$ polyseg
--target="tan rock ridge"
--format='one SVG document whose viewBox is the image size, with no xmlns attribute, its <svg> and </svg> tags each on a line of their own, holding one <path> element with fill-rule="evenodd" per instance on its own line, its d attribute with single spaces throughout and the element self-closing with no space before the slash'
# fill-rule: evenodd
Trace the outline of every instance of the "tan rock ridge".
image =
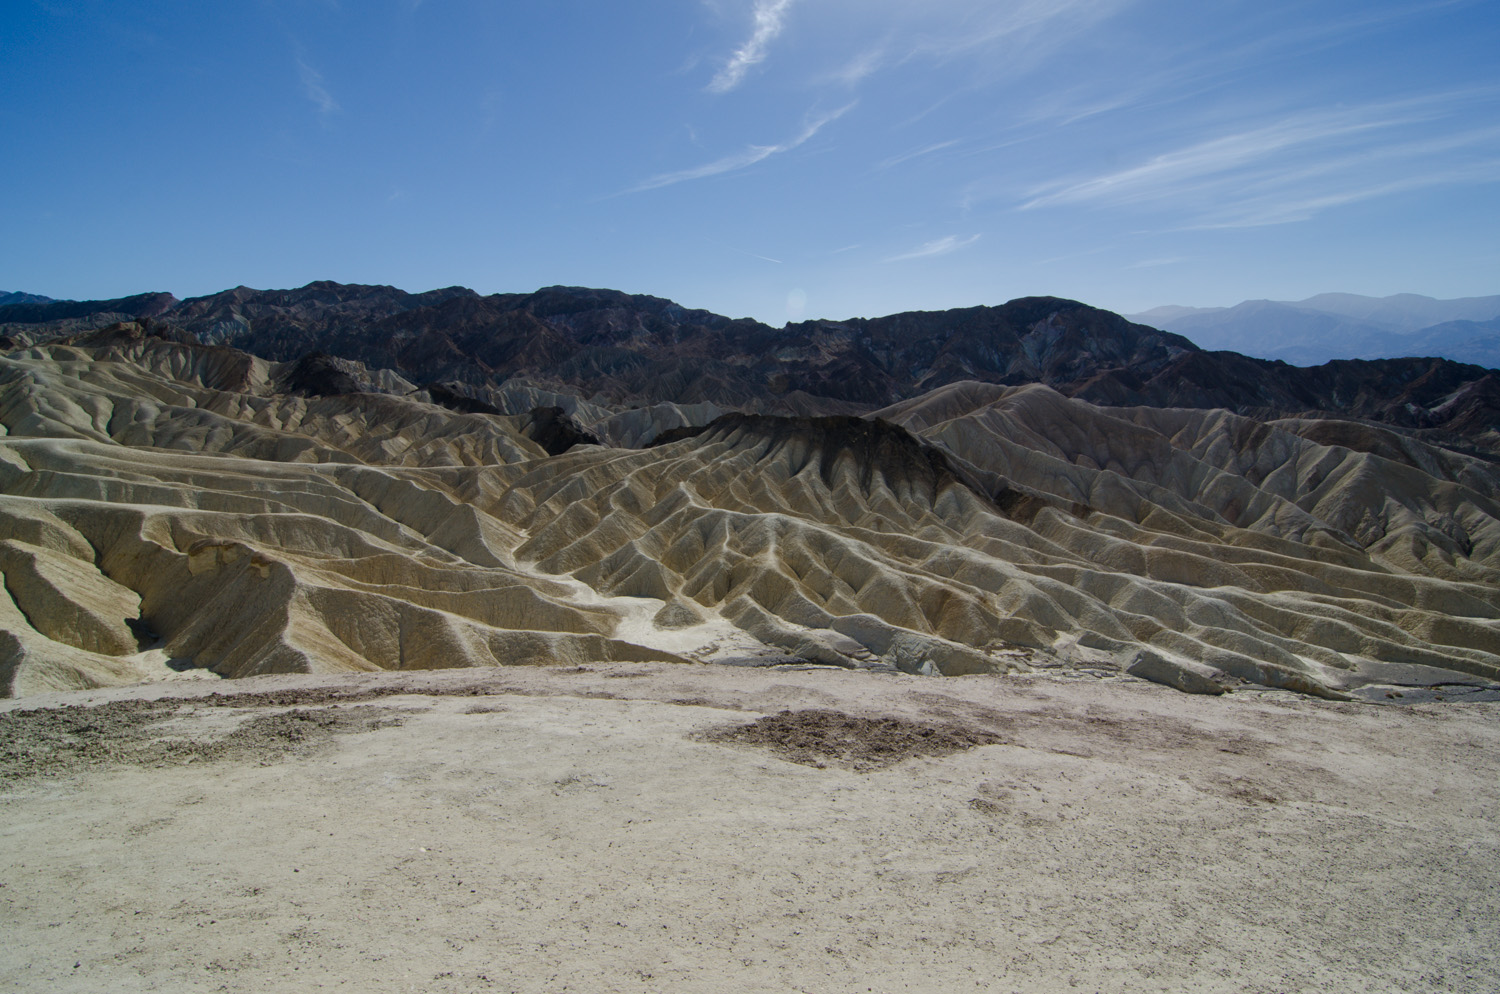
<svg viewBox="0 0 1500 994">
<path fill-rule="evenodd" d="M 954 383 L 864 418 L 727 415 L 650 449 L 618 449 L 577 439 L 548 456 L 534 408 L 616 442 L 719 414 L 713 407 L 630 410 L 579 398 L 519 410 L 521 393 L 485 402 L 503 414 L 451 410 L 397 375 L 352 364 L 304 367 L 118 329 L 105 336 L 17 350 L 0 359 L 0 632 L 0 682 L 11 695 L 159 678 L 625 660 L 794 662 L 948 675 L 1034 668 L 1141 675 L 1190 690 L 1256 684 L 1334 697 L 1402 684 L 1500 680 L 1500 476 L 1492 463 L 1356 422 L 1252 419 L 1214 410 L 1097 407 L 1042 386 Z"/>
</svg>

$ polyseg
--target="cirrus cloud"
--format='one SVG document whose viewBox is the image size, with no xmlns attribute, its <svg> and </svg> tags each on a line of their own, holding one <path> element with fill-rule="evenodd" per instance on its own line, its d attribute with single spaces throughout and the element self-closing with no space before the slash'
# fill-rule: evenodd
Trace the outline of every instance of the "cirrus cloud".
<svg viewBox="0 0 1500 994">
<path fill-rule="evenodd" d="M 914 250 L 886 258 L 885 262 L 895 262 L 946 255 L 971 245 L 978 241 L 982 235 L 977 233 L 965 238 L 951 235 L 925 243 Z"/>
<path fill-rule="evenodd" d="M 706 178 L 747 168 L 775 155 L 797 148 L 815 136 L 823 127 L 842 116 L 856 105 L 852 102 L 839 109 L 809 121 L 800 133 L 788 141 L 772 145 L 752 145 L 741 151 L 700 166 L 661 174 L 649 178 L 624 192 L 637 193 L 660 188 L 687 181 Z"/>
<path fill-rule="evenodd" d="M 751 37 L 734 53 L 726 64 L 714 77 L 707 89 L 713 93 L 726 93 L 737 87 L 751 68 L 765 60 L 770 43 L 782 32 L 787 12 L 795 0 L 758 0 L 753 11 L 754 28 Z"/>
</svg>

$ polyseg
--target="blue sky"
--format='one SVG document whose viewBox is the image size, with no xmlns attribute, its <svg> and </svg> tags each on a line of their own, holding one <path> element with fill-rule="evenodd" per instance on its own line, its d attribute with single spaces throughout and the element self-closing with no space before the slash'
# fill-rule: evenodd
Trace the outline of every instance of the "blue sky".
<svg viewBox="0 0 1500 994">
<path fill-rule="evenodd" d="M 998 303 L 1020 295 L 1058 294 L 1128 313 L 1162 303 L 1209 305 L 1334 291 L 1462 296 L 1500 293 L 1500 11 L 1495 1 L 1175 0 L 268 0 L 166 2 L 10 0 L 0 14 L 0 176 L 8 195 L 0 226 L 0 289 L 98 298 L 156 289 L 194 296 L 234 286 L 289 287 L 321 278 L 423 289 L 460 283 L 488 293 L 559 284 L 607 286 L 770 322 Z"/>
</svg>

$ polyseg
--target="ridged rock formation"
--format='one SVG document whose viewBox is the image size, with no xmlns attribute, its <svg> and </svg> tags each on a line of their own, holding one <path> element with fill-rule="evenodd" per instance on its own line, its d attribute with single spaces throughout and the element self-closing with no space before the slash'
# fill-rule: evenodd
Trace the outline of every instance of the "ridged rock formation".
<svg viewBox="0 0 1500 994">
<path fill-rule="evenodd" d="M 956 675 L 1043 666 L 1131 672 L 1184 689 L 1210 692 L 1245 681 L 1333 697 L 1369 684 L 1500 678 L 1500 476 L 1494 464 L 1367 423 L 1321 419 L 1253 420 L 1224 411 L 1095 406 L 1044 386 L 956 382 L 865 417 L 724 414 L 666 406 L 633 410 L 528 387 L 483 395 L 478 407 L 347 360 L 270 362 L 233 349 L 167 340 L 137 322 L 0 356 L 0 685 L 10 694 L 191 675 L 536 664 L 589 660 L 797 661 Z"/>
</svg>

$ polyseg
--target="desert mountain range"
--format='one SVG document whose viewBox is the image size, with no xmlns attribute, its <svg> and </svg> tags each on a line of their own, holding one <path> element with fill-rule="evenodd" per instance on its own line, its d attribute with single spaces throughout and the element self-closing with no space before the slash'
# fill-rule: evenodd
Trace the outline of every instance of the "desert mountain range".
<svg viewBox="0 0 1500 994">
<path fill-rule="evenodd" d="M 1076 399 L 1109 406 L 1221 408 L 1257 418 L 1295 414 L 1352 416 L 1421 431 L 1438 444 L 1492 446 L 1486 435 L 1500 408 L 1500 381 L 1490 369 L 1433 357 L 1327 365 L 1306 369 L 1199 348 L 1191 341 L 1073 301 L 1028 297 L 1000 306 L 772 326 L 682 307 L 666 299 L 597 289 L 550 287 L 531 293 L 482 296 L 459 286 L 412 295 L 391 287 L 316 282 L 295 290 L 259 291 L 243 287 L 183 301 L 165 292 L 105 301 L 56 301 L 0 306 L 0 347 L 54 341 L 124 321 L 144 321 L 153 333 L 209 345 L 226 345 L 278 362 L 320 353 L 395 372 L 413 384 L 438 388 L 441 397 L 463 396 L 506 413 L 524 413 L 548 398 L 572 416 L 583 401 L 583 420 L 598 421 L 606 410 L 668 404 L 791 415 L 865 414 L 950 383 L 968 380 L 1017 386 L 1040 382 Z M 352 388 L 352 382 L 329 382 L 323 392 Z"/>
<path fill-rule="evenodd" d="M 1399 294 L 1380 298 L 1344 293 L 1326 293 L 1298 301 L 1251 300 L 1231 307 L 1194 308 L 1168 305 L 1130 316 L 1133 320 L 1187 336 L 1200 345 L 1305 366 L 1337 360 L 1437 356 L 1493 368 L 1500 365 L 1500 295 L 1442 300 L 1415 294 Z"/>
<path fill-rule="evenodd" d="M 10 695 L 162 678 L 618 660 L 838 666 L 946 674 L 1038 669 L 1135 673 L 1185 689 L 1214 692 L 1246 682 L 1324 696 L 1383 696 L 1391 687 L 1500 680 L 1500 373 L 1439 358 L 1336 362 L 1312 369 L 1197 348 L 1191 341 L 1070 300 L 1031 297 L 992 307 L 772 327 L 613 291 L 562 288 L 484 297 L 459 287 L 422 293 L 320 282 L 287 292 L 238 289 L 186 301 L 161 293 L 99 302 L 17 301 L 0 307 L 0 527 L 0 683 Z"/>
</svg>

